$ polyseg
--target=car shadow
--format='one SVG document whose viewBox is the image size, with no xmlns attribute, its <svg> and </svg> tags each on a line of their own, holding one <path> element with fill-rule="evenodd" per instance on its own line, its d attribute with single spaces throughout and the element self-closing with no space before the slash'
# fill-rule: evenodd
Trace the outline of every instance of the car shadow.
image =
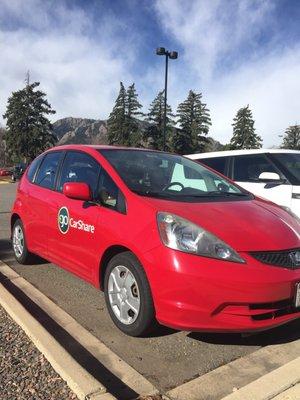
<svg viewBox="0 0 300 400">
<path fill-rule="evenodd" d="M 6 263 L 10 262 L 15 261 L 14 254 L 13 256 L 12 244 L 10 239 L 0 239 L 0 260 Z M 33 261 L 33 265 L 39 265 L 46 264 L 49 262 L 48 261 L 38 256 L 35 256 Z"/>
<path fill-rule="evenodd" d="M 300 338 L 300 319 L 297 319 L 281 326 L 258 333 L 252 333 L 245 335 L 237 333 L 212 333 L 192 332 L 187 335 L 190 338 L 195 340 L 212 344 L 224 345 L 264 346 L 278 344 L 282 344 L 294 341 Z"/>
</svg>

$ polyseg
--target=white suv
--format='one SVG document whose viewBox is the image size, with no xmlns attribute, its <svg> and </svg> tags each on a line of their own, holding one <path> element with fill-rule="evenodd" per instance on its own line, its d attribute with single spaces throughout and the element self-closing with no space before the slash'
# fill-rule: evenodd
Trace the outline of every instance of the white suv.
<svg viewBox="0 0 300 400">
<path fill-rule="evenodd" d="M 263 197 L 282 206 L 290 208 L 300 218 L 300 151 L 284 150 L 280 149 L 274 150 L 260 150 L 243 150 L 225 151 L 187 155 L 186 157 L 200 162 L 212 168 L 233 180 L 242 187 L 256 195 Z"/>
</svg>

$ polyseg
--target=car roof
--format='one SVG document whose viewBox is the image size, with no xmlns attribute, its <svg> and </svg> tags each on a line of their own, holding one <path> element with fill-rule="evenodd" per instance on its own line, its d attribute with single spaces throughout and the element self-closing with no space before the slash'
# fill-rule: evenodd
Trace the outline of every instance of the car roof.
<svg viewBox="0 0 300 400">
<path fill-rule="evenodd" d="M 300 154 L 300 151 L 296 150 L 274 149 L 253 149 L 251 150 L 235 150 L 221 151 L 213 152 L 201 153 L 185 155 L 185 157 L 192 159 L 210 158 L 230 156 L 245 155 L 263 154 L 266 153 L 279 153 L 296 154 Z"/>
<path fill-rule="evenodd" d="M 149 151 L 158 152 L 158 150 L 149 149 L 145 148 L 138 148 L 122 146 L 107 145 L 103 145 L 75 144 L 71 144 L 67 145 L 61 145 L 53 147 L 47 151 L 64 150 L 83 150 L 87 149 L 104 150 L 132 150 L 145 151 Z"/>
</svg>

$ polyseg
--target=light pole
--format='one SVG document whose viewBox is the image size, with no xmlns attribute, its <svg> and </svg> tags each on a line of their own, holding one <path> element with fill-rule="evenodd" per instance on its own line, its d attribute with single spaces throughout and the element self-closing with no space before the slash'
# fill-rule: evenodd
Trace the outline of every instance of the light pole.
<svg viewBox="0 0 300 400">
<path fill-rule="evenodd" d="M 178 57 L 178 52 L 174 51 L 168 52 L 165 48 L 161 47 L 160 47 L 156 49 L 156 54 L 160 56 L 164 55 L 166 60 L 165 67 L 165 79 L 164 100 L 164 112 L 163 133 L 163 149 L 165 152 L 166 148 L 166 124 L 167 114 L 166 116 L 167 110 L 167 96 L 168 66 L 168 59 L 177 59 Z"/>
</svg>

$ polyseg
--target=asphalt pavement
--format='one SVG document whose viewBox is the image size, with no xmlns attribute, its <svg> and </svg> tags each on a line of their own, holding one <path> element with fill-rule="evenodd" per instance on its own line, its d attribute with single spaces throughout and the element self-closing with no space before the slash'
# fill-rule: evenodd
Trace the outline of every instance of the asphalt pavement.
<svg viewBox="0 0 300 400">
<path fill-rule="evenodd" d="M 114 351 L 129 364 L 142 374 L 158 388 L 165 391 L 206 373 L 233 360 L 253 352 L 266 345 L 291 341 L 300 338 L 300 321 L 296 321 L 285 326 L 245 338 L 237 334 L 211 334 L 184 332 L 178 332 L 163 328 L 150 338 L 131 338 L 121 333 L 112 323 L 106 310 L 103 294 L 95 288 L 53 264 L 41 262 L 35 265 L 22 266 L 16 263 L 12 254 L 9 236 L 9 213 L 16 189 L 16 184 L 1 184 L 0 189 L 0 258 L 72 316 L 81 324 Z"/>
</svg>

